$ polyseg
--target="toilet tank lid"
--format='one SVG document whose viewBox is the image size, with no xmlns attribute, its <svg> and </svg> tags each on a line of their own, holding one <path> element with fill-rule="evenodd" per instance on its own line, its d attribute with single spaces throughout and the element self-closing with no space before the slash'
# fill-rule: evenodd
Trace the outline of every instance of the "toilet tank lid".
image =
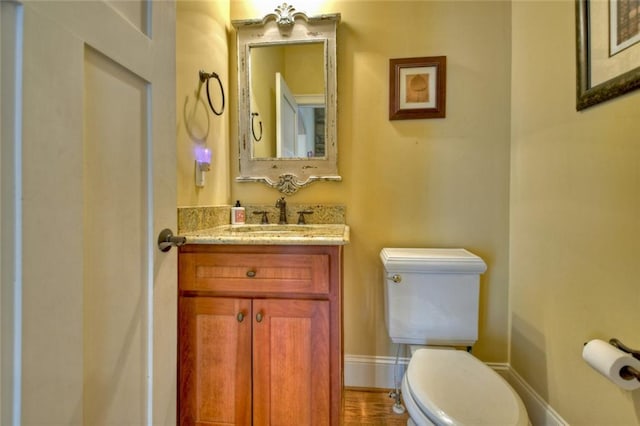
<svg viewBox="0 0 640 426">
<path fill-rule="evenodd" d="M 487 267 L 485 262 L 478 256 L 464 249 L 458 248 L 383 248 L 380 253 L 380 257 L 387 272 L 414 272 L 437 273 L 457 273 L 480 274 L 486 271 Z"/>
</svg>

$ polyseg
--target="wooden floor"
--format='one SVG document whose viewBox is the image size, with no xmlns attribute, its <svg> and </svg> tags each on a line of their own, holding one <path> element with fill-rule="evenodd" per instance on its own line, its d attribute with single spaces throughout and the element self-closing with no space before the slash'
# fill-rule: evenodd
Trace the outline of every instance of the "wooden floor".
<svg viewBox="0 0 640 426">
<path fill-rule="evenodd" d="M 392 408 L 394 404 L 394 400 L 389 397 L 389 390 L 373 389 L 346 388 L 343 392 L 344 398 L 342 418 L 342 425 L 346 426 L 367 425 L 406 425 L 408 417 L 407 413 L 400 415 L 393 412 Z"/>
</svg>

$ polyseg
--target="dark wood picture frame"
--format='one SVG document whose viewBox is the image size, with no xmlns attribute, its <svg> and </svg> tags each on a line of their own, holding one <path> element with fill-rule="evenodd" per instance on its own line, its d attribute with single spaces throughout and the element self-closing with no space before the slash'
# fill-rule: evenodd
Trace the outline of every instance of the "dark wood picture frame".
<svg viewBox="0 0 640 426">
<path fill-rule="evenodd" d="M 423 57 L 390 59 L 389 66 L 389 120 L 440 118 L 446 117 L 446 56 L 438 56 L 434 57 Z"/>
<path fill-rule="evenodd" d="M 576 24 L 576 62 L 577 66 L 576 73 L 576 109 L 579 111 L 602 102 L 606 101 L 640 88 L 640 63 L 639 66 L 592 87 L 591 76 L 592 72 L 591 65 L 590 48 L 592 44 L 591 25 L 590 0 L 576 0 L 575 4 Z"/>
</svg>

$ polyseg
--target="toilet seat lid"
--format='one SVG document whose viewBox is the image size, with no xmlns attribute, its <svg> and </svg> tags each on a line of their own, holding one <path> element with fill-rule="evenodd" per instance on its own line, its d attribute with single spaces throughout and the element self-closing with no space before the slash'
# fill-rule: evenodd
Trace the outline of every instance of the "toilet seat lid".
<svg viewBox="0 0 640 426">
<path fill-rule="evenodd" d="M 524 406 L 520 398 L 504 379 L 486 365 L 464 350 L 418 349 L 411 358 L 407 371 L 407 382 L 414 399 L 426 415 L 439 424 L 456 425 L 528 425 L 528 418 Z"/>
</svg>

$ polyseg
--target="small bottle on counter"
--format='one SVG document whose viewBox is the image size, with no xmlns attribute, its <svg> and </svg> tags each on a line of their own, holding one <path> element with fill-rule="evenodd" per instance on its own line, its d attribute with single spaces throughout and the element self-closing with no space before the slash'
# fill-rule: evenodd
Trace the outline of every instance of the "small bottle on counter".
<svg viewBox="0 0 640 426">
<path fill-rule="evenodd" d="M 231 208 L 231 223 L 232 225 L 236 225 L 245 224 L 245 208 L 240 205 L 240 201 L 238 200 L 237 199 L 235 206 Z"/>
</svg>

